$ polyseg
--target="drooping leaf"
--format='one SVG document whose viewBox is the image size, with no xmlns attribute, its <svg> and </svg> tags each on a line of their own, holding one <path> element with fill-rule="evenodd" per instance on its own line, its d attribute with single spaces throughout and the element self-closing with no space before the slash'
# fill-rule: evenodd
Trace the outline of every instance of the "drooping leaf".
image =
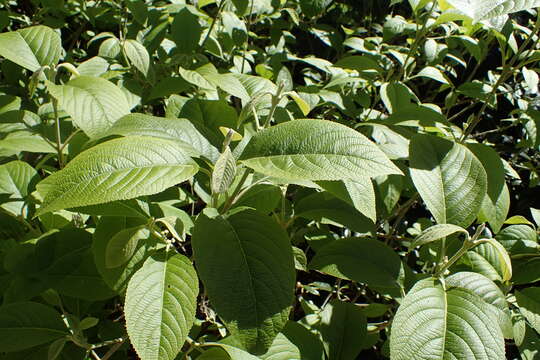
<svg viewBox="0 0 540 360">
<path fill-rule="evenodd" d="M 385 291 L 394 291 L 401 288 L 401 281 L 404 275 L 401 262 L 396 253 L 389 247 L 382 242 L 376 240 L 365 238 L 346 238 L 333 241 L 319 250 L 309 264 L 309 269 L 316 270 L 342 279 L 358 281 Z"/>
<path fill-rule="evenodd" d="M 80 154 L 68 164 L 65 168 L 38 184 L 39 191 L 46 194 L 43 203 L 38 211 L 38 215 L 66 208 L 104 203 L 116 200 L 123 200 L 158 193 L 169 187 L 187 180 L 197 172 L 198 166 L 186 154 L 185 150 L 180 144 L 168 140 L 146 137 L 132 136 L 106 142 L 89 149 Z"/>
<path fill-rule="evenodd" d="M 127 290 L 125 304 L 126 326 L 130 340 L 141 360 L 173 360 L 181 349 L 192 326 L 195 318 L 196 304 L 198 292 L 198 283 L 197 274 L 189 259 L 180 254 L 160 252 L 147 259 L 145 263 L 130 280 Z"/>
<path fill-rule="evenodd" d="M 71 116 L 75 124 L 85 132 L 90 137 L 96 137 L 108 130 L 114 122 L 124 115 L 130 113 L 130 106 L 125 95 L 120 88 L 107 80 L 98 77 L 84 76 L 79 76 L 67 82 L 65 85 L 56 85 L 50 82 L 48 84 L 48 89 L 52 96 L 58 100 L 59 107 Z"/>
<path fill-rule="evenodd" d="M 48 65 L 51 66 L 57 64 L 62 52 L 61 39 L 58 33 L 52 29 L 46 26 L 38 25 L 10 32 L 0 34 L 0 56 L 4 57 L 13 62 L 31 71 L 37 71 L 40 67 Z"/>
<path fill-rule="evenodd" d="M 469 226 L 475 219 L 479 211 L 487 191 L 487 178 L 485 170 L 479 160 L 465 146 L 431 135 L 417 135 L 412 138 L 410 146 L 410 154 L 411 176 L 415 186 L 435 219 L 440 224 L 452 224 L 464 227 Z"/>
<path fill-rule="evenodd" d="M 472 292 L 462 288 L 451 288 L 445 290 L 443 286 L 434 279 L 425 279 L 416 283 L 403 300 L 393 320 L 390 341 L 390 350 L 392 359 L 396 360 L 425 359 L 505 359 L 504 337 L 495 317 L 480 297 Z"/>
<path fill-rule="evenodd" d="M 277 125 L 257 133 L 251 140 L 241 157 L 242 162 L 247 166 L 263 174 L 291 180 L 351 180 L 388 174 L 401 174 L 400 170 L 376 146 L 360 133 L 344 125 L 324 120 L 296 120 Z"/>
<path fill-rule="evenodd" d="M 251 209 L 244 209 L 227 216 L 217 216 L 212 218 L 203 213 L 199 215 L 193 231 L 192 244 L 197 269 L 206 289 L 210 301 L 231 332 L 250 352 L 261 354 L 265 353 L 277 335 L 286 324 L 292 301 L 295 278 L 294 265 L 290 241 L 283 229 L 269 217 Z"/>
<path fill-rule="evenodd" d="M 52 308 L 42 304 L 33 302 L 21 302 L 4 305 L 0 307 L 0 348 L 4 352 L 13 352 L 50 342 L 68 335 L 69 333 L 59 313 Z"/>
</svg>

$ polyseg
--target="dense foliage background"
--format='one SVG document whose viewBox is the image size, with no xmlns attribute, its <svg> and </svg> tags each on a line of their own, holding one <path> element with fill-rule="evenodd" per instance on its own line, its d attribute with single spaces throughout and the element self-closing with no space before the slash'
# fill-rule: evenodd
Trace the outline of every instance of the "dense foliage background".
<svg viewBox="0 0 540 360">
<path fill-rule="evenodd" d="M 540 18 L 535 9 L 540 1 L 420 0 L 147 0 L 105 1 L 45 0 L 18 1 L 0 0 L 0 359 L 273 359 L 540 359 L 540 249 L 538 243 L 540 220 L 540 140 L 539 65 Z"/>
</svg>

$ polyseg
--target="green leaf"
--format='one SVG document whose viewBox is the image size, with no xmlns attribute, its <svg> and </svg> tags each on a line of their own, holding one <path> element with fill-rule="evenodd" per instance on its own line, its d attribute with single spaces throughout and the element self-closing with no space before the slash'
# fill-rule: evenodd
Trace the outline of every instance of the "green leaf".
<svg viewBox="0 0 540 360">
<path fill-rule="evenodd" d="M 487 178 L 485 170 L 479 160 L 465 146 L 431 135 L 417 135 L 412 138 L 410 145 L 410 173 L 415 186 L 435 219 L 440 224 L 452 224 L 464 227 L 468 227 L 475 220 L 487 191 Z"/>
<path fill-rule="evenodd" d="M 18 351 L 35 346 L 50 342 L 68 335 L 69 333 L 63 322 L 59 313 L 52 308 L 39 303 L 31 302 L 21 302 L 0 306 L 0 348 L 4 352 L 9 352 Z"/>
<path fill-rule="evenodd" d="M 537 233 L 533 228 L 527 225 L 512 225 L 507 227 L 506 227 L 496 235 L 496 239 L 504 246 L 507 251 L 513 255 L 520 254 L 532 254 L 537 253 L 540 247 L 537 241 Z"/>
<path fill-rule="evenodd" d="M 344 125 L 324 120 L 295 120 L 277 125 L 257 133 L 251 140 L 241 157 L 242 162 L 247 166 L 263 174 L 289 180 L 352 180 L 388 174 L 401 174 L 400 170 L 371 142 L 362 134 Z"/>
<path fill-rule="evenodd" d="M 417 74 L 413 77 L 426 77 L 444 84 L 450 85 L 449 81 L 447 79 L 443 73 L 438 69 L 437 68 L 428 66 L 424 68 Z"/>
<path fill-rule="evenodd" d="M 133 113 L 124 116 L 115 122 L 108 131 L 103 134 L 103 138 L 111 135 L 132 136 L 136 135 L 141 136 L 148 136 L 180 142 L 187 147 L 191 148 L 194 156 L 202 155 L 214 162 L 219 157 L 219 153 L 215 147 L 210 144 L 208 140 L 198 131 L 191 121 L 186 119 L 166 118 L 152 116 L 144 114 Z"/>
<path fill-rule="evenodd" d="M 251 209 L 243 209 L 228 216 L 209 217 L 204 213 L 199 215 L 193 231 L 192 242 L 194 257 L 199 274 L 205 286 L 210 302 L 233 335 L 239 339 L 246 349 L 252 353 L 263 354 L 286 324 L 291 307 L 295 280 L 295 272 L 291 244 L 285 231 L 269 217 Z"/>
<path fill-rule="evenodd" d="M 321 181 L 317 182 L 318 185 L 338 198 L 354 206 L 354 208 L 360 212 L 375 223 L 376 219 L 376 203 L 375 190 L 372 181 L 368 176 L 362 179 L 337 181 Z"/>
<path fill-rule="evenodd" d="M 188 53 L 192 52 L 198 48 L 199 42 L 202 32 L 202 28 L 199 22 L 198 16 L 194 14 L 186 7 L 185 7 L 175 15 L 171 28 L 171 38 L 176 43 L 178 51 L 182 53 Z"/>
<path fill-rule="evenodd" d="M 148 76 L 148 72 L 150 67 L 150 56 L 146 48 L 142 44 L 135 40 L 127 39 L 123 44 L 125 53 L 128 59 L 131 63 L 137 69 L 146 77 Z"/>
<path fill-rule="evenodd" d="M 369 57 L 365 56 L 353 55 L 355 56 L 350 56 L 343 58 L 333 65 L 333 66 L 342 68 L 346 69 L 355 70 L 361 74 L 366 71 L 373 71 L 380 72 L 383 70 L 378 63 L 374 60 Z"/>
<path fill-rule="evenodd" d="M 495 251 L 501 265 L 502 272 L 501 273 L 503 282 L 509 281 L 512 276 L 512 266 L 511 262 L 510 257 L 505 248 L 495 239 L 486 239 L 488 244 L 495 249 Z"/>
<path fill-rule="evenodd" d="M 21 161 L 13 161 L 0 166 L 0 207 L 14 216 L 24 216 L 23 211 L 28 200 L 27 197 L 32 191 L 35 184 L 39 179 L 39 177 L 35 169 L 31 167 L 28 163 Z"/>
<path fill-rule="evenodd" d="M 71 116 L 75 124 L 85 132 L 90 137 L 96 137 L 109 129 L 114 122 L 124 115 L 130 113 L 130 106 L 124 94 L 121 89 L 109 81 L 98 77 L 80 76 L 71 80 L 64 85 L 58 85 L 48 82 L 48 89 L 52 96 L 58 101 L 59 107 Z"/>
<path fill-rule="evenodd" d="M 520 311 L 525 317 L 531 326 L 540 334 L 540 287 L 530 287 L 515 292 L 515 294 Z"/>
<path fill-rule="evenodd" d="M 428 359 L 505 359 L 505 347 L 503 334 L 497 323 L 497 319 L 480 297 L 468 290 L 461 288 L 452 288 L 445 290 L 443 286 L 435 280 L 427 279 L 417 282 L 403 300 L 393 320 L 390 341 L 390 351 L 392 360 Z"/>
<path fill-rule="evenodd" d="M 194 322 L 196 309 L 198 290 L 198 283 L 197 274 L 189 259 L 173 251 L 168 253 L 161 252 L 147 259 L 142 268 L 137 271 L 130 281 L 127 290 L 124 310 L 126 317 L 126 327 L 130 340 L 141 360 L 172 360 L 179 353 Z"/>
<path fill-rule="evenodd" d="M 300 0 L 300 7 L 302 12 L 305 16 L 309 18 L 321 15 L 324 11 L 334 0 Z"/>
<path fill-rule="evenodd" d="M 186 154 L 184 148 L 175 142 L 147 137 L 132 136 L 113 140 L 100 144 L 81 153 L 63 169 L 38 184 L 38 189 L 41 193 L 45 193 L 45 197 L 37 215 L 72 207 L 91 205 L 118 200 L 124 200 L 144 195 L 149 195 L 158 193 L 193 176 L 198 170 L 198 166 Z"/>
<path fill-rule="evenodd" d="M 479 221 L 484 222 L 488 222 L 492 229 L 495 233 L 499 232 L 508 214 L 510 206 L 510 196 L 508 188 L 505 182 L 505 174 L 504 165 L 498 153 L 492 148 L 486 145 L 480 144 L 468 144 L 467 146 L 481 162 L 487 175 L 488 184 L 487 191 L 487 195 L 484 199 L 480 210 Z"/>
<path fill-rule="evenodd" d="M 503 262 L 499 252 L 494 246 L 487 244 L 480 244 L 465 254 L 459 261 L 465 268 L 483 275 L 494 281 L 503 281 L 503 277 L 508 276 L 508 270 Z"/>
<path fill-rule="evenodd" d="M 52 66 L 57 64 L 62 52 L 61 39 L 58 33 L 52 29 L 46 26 L 39 25 L 21 29 L 17 31 L 0 34 L 0 55 L 13 62 L 29 70 L 34 72 L 44 65 Z"/>
<path fill-rule="evenodd" d="M 367 334 L 367 323 L 366 318 L 362 311 L 357 305 L 334 300 L 325 306 L 319 315 L 321 319 L 317 326 L 321 334 L 329 360 L 355 360 L 362 349 L 365 338 Z"/>
<path fill-rule="evenodd" d="M 540 336 L 531 327 L 527 325 L 525 319 L 521 318 L 515 322 L 513 331 L 514 333 L 514 340 L 519 349 L 520 355 L 522 360 L 533 360 L 537 359 L 540 354 Z"/>
<path fill-rule="evenodd" d="M 538 7 L 540 4 L 540 0 L 509 0 L 487 1 L 489 2 L 478 0 L 471 1 L 461 0 L 446 0 L 446 2 L 456 9 L 457 9 L 465 14 L 475 21 L 478 21 L 486 19 L 490 19 L 517 12 Z"/>
<path fill-rule="evenodd" d="M 394 291 L 401 288 L 402 279 L 404 275 L 402 265 L 398 255 L 389 247 L 382 242 L 376 240 L 365 238 L 344 238 L 333 241 L 319 250 L 309 264 L 309 269 L 316 270 L 342 279 L 357 281 L 378 288 L 383 292 Z"/>
<path fill-rule="evenodd" d="M 374 232 L 374 222 L 363 215 L 352 206 L 340 199 L 326 192 L 315 192 L 310 195 L 304 197 L 296 202 L 295 207 L 295 216 L 301 217 L 317 221 L 326 224 L 330 224 L 348 228 L 359 233 Z"/>
<path fill-rule="evenodd" d="M 493 310 L 505 337 L 506 338 L 513 338 L 511 316 L 505 296 L 497 285 L 491 280 L 481 274 L 470 272 L 460 272 L 447 277 L 445 281 L 447 288 L 452 287 L 457 287 L 469 290 L 482 298 L 483 301 L 493 306 L 492 310 Z"/>
<path fill-rule="evenodd" d="M 385 83 L 381 85 L 380 92 L 381 99 L 389 113 L 395 113 L 401 110 L 410 106 L 412 101 L 418 102 L 418 99 L 414 93 L 407 86 L 400 82 L 392 82 L 390 83 Z"/>
<path fill-rule="evenodd" d="M 114 294 L 104 282 L 98 272 L 91 252 L 92 240 L 91 234 L 87 231 L 75 228 L 49 232 L 42 236 L 37 243 L 33 260 L 33 264 L 39 266 L 31 275 L 32 279 L 41 279 L 45 286 L 55 289 L 58 293 L 79 299 L 92 300 L 102 300 L 111 298 Z"/>
<path fill-rule="evenodd" d="M 129 261 L 137 249 L 139 241 L 147 239 L 150 237 L 150 231 L 144 226 L 137 226 L 139 227 L 128 228 L 119 232 L 111 238 L 107 245 L 105 262 L 107 267 L 114 268 L 124 264 Z"/>
<path fill-rule="evenodd" d="M 416 247 L 424 245 L 441 239 L 456 233 L 460 233 L 465 234 L 466 238 L 470 237 L 469 236 L 468 232 L 464 229 L 462 227 L 450 224 L 439 224 L 430 227 L 422 232 L 411 244 L 409 248 L 413 249 Z"/>
<path fill-rule="evenodd" d="M 107 285 L 116 292 L 121 294 L 125 292 L 129 281 L 133 275 L 143 264 L 150 254 L 150 252 L 155 245 L 155 241 L 151 242 L 149 241 L 139 242 L 134 253 L 126 263 L 114 268 L 108 268 L 106 265 L 106 251 L 109 243 L 115 235 L 124 230 L 145 224 L 145 220 L 134 218 L 128 218 L 117 216 L 102 216 L 99 220 L 93 237 L 92 248 L 95 263 L 99 273 Z"/>
<path fill-rule="evenodd" d="M 296 322 L 288 321 L 280 334 L 278 334 L 268 351 L 263 355 L 260 356 L 261 359 L 266 360 L 324 360 L 324 350 L 323 345 L 317 336 L 303 326 Z"/>
<path fill-rule="evenodd" d="M 236 175 L 236 160 L 232 154 L 229 147 L 227 146 L 216 162 L 212 173 L 211 186 L 212 193 L 216 194 L 223 193 L 227 191 L 234 180 Z"/>
</svg>

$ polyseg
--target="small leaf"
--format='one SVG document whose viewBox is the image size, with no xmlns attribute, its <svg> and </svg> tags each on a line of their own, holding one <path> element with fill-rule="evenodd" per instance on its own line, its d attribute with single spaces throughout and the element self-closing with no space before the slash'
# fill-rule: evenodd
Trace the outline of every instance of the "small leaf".
<svg viewBox="0 0 540 360">
<path fill-rule="evenodd" d="M 375 190 L 372 181 L 368 176 L 362 179 L 338 181 L 320 181 L 316 183 L 324 189 L 340 199 L 354 206 L 356 209 L 375 223 L 376 219 L 376 201 Z"/>
<path fill-rule="evenodd" d="M 469 236 L 468 232 L 464 229 L 462 227 L 450 224 L 439 224 L 430 227 L 421 233 L 411 244 L 409 248 L 413 249 L 416 247 L 424 245 L 434 241 L 436 241 L 456 233 L 460 233 L 465 234 L 466 238 L 470 237 Z"/>
<path fill-rule="evenodd" d="M 492 246 L 495 250 L 502 268 L 502 278 L 503 282 L 511 280 L 512 274 L 512 266 L 510 258 L 505 248 L 495 239 L 486 239 L 488 244 Z"/>
<path fill-rule="evenodd" d="M 160 252 L 146 260 L 142 268 L 137 271 L 130 281 L 127 290 L 125 304 L 126 326 L 130 340 L 141 360 L 174 360 L 181 349 L 195 320 L 196 302 L 198 291 L 198 281 L 196 272 L 189 259 L 180 254 Z"/>
<path fill-rule="evenodd" d="M 271 127 L 258 133 L 253 137 L 243 153 L 241 159 L 244 164 L 263 174 L 290 180 L 334 180 L 357 179 L 362 180 L 363 176 L 373 177 L 386 174 L 401 174 L 400 170 L 376 146 L 360 133 L 344 125 L 324 120 L 294 120 Z"/>
<path fill-rule="evenodd" d="M 187 156 L 183 147 L 177 143 L 162 139 L 134 136 L 109 141 L 98 145 L 83 152 L 74 159 L 63 169 L 38 184 L 38 190 L 45 195 L 42 205 L 38 211 L 37 215 L 62 209 L 128 199 L 144 195 L 149 195 L 158 193 L 193 176 L 198 171 L 198 166 Z"/>
<path fill-rule="evenodd" d="M 190 53 L 197 49 L 202 32 L 202 28 L 199 22 L 198 16 L 194 14 L 186 7 L 185 7 L 175 15 L 171 28 L 171 34 L 172 40 L 176 43 L 178 51 L 182 53 Z"/>
<path fill-rule="evenodd" d="M 216 162 L 214 169 L 212 173 L 212 180 L 211 185 L 212 193 L 218 194 L 223 193 L 227 191 L 234 180 L 236 175 L 236 160 L 232 154 L 229 147 L 227 146 Z"/>
<path fill-rule="evenodd" d="M 4 352 L 9 352 L 18 351 L 35 346 L 50 342 L 68 335 L 68 331 L 59 313 L 52 308 L 39 303 L 31 302 L 21 302 L 4 305 L 0 307 L 0 348 Z"/>
<path fill-rule="evenodd" d="M 142 44 L 135 40 L 127 39 L 124 43 L 124 50 L 127 57 L 133 66 L 141 72 L 145 77 L 148 76 L 148 72 L 150 67 L 150 57 L 146 48 Z"/>
<path fill-rule="evenodd" d="M 58 357 L 62 351 L 68 339 L 64 338 L 60 338 L 52 343 L 49 347 L 48 352 L 47 360 L 54 360 L 58 358 Z"/>
<path fill-rule="evenodd" d="M 449 81 L 447 79 L 443 73 L 438 69 L 437 68 L 428 66 L 428 67 L 423 68 L 415 77 L 426 77 L 434 80 L 444 84 L 450 85 Z"/>
</svg>

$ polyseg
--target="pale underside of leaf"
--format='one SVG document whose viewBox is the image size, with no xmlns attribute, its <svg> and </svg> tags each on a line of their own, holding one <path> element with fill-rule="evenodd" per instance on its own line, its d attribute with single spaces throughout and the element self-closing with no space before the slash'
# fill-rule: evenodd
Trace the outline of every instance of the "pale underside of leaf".
<svg viewBox="0 0 540 360">
<path fill-rule="evenodd" d="M 142 360 L 170 360 L 174 359 L 182 347 L 194 321 L 198 291 L 198 281 L 196 273 L 190 261 L 185 256 L 178 254 L 159 254 L 148 259 L 132 278 L 129 283 L 126 295 L 125 310 L 128 335 L 135 349 Z"/>
</svg>

